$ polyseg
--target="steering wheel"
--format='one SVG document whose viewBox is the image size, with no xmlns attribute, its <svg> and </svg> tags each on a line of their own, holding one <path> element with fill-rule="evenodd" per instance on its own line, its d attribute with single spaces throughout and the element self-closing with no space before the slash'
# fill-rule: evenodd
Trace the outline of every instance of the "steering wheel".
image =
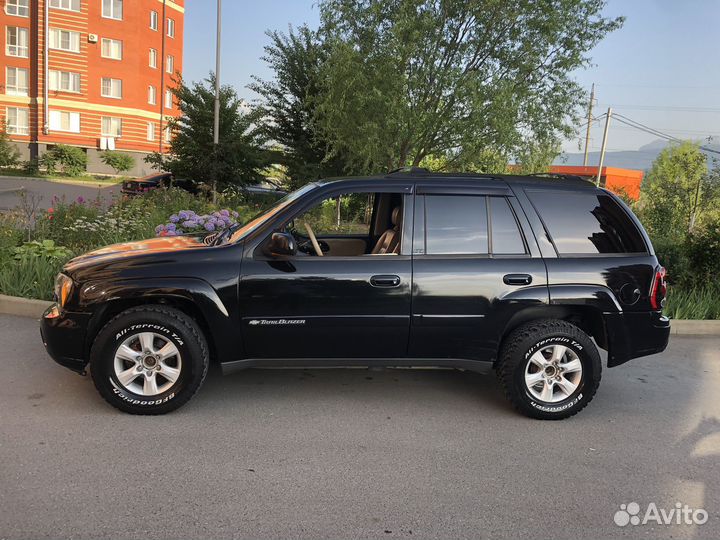
<svg viewBox="0 0 720 540">
<path fill-rule="evenodd" d="M 303 221 L 303 224 L 307 232 L 312 244 L 317 256 L 321 257 L 324 256 L 323 252 L 311 227 L 306 221 Z"/>
</svg>

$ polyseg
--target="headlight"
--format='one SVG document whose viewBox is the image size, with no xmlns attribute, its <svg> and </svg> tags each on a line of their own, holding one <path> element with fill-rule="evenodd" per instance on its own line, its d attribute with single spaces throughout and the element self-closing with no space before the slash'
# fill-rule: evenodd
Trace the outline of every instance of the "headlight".
<svg viewBox="0 0 720 540">
<path fill-rule="evenodd" d="M 70 295 L 72 288 L 72 280 L 67 276 L 61 273 L 56 276 L 54 292 L 55 298 L 59 305 L 63 307 Z"/>
</svg>

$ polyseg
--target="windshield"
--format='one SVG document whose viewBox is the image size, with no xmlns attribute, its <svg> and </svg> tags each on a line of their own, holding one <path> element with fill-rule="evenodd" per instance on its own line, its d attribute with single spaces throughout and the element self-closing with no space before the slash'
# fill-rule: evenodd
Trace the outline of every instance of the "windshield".
<svg viewBox="0 0 720 540">
<path fill-rule="evenodd" d="M 236 242 L 247 235 L 252 232 L 279 213 L 283 209 L 303 195 L 317 186 L 317 183 L 310 183 L 287 195 L 276 202 L 270 207 L 263 210 L 234 232 L 227 242 L 232 243 Z"/>
</svg>

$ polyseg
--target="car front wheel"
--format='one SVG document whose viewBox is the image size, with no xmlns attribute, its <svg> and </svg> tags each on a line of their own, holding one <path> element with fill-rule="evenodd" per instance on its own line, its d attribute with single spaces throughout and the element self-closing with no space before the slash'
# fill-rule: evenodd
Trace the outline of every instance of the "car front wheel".
<svg viewBox="0 0 720 540">
<path fill-rule="evenodd" d="M 601 361 L 597 349 L 588 335 L 568 321 L 549 319 L 530 322 L 515 329 L 504 342 L 498 361 L 497 371 L 508 399 L 522 413 L 533 418 L 554 420 L 563 419 L 576 414 L 592 400 L 598 388 L 601 376 Z"/>
<path fill-rule="evenodd" d="M 177 309 L 162 305 L 133 307 L 121 313 L 107 323 L 96 337 L 91 350 L 91 373 L 95 386 L 104 399 L 117 408 L 130 414 L 163 414 L 178 408 L 191 399 L 201 385 L 207 373 L 209 361 L 206 341 L 195 321 Z"/>
</svg>

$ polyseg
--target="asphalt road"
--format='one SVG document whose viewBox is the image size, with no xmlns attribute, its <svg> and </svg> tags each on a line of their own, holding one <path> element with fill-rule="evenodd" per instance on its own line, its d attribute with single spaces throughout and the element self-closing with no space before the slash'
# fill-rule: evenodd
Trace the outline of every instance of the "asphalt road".
<svg viewBox="0 0 720 540">
<path fill-rule="evenodd" d="M 99 197 L 107 204 L 120 195 L 120 185 L 95 184 L 88 182 L 83 184 L 54 182 L 38 179 L 19 177 L 0 176 L 0 210 L 7 210 L 15 208 L 20 204 L 19 189 L 24 187 L 28 195 L 34 194 L 39 200 L 39 208 L 46 209 L 52 205 L 53 196 L 63 199 L 69 203 L 81 196 L 86 200 L 92 201 Z"/>
<path fill-rule="evenodd" d="M 134 417 L 117 412 L 98 397 L 91 382 L 56 365 L 45 355 L 34 320 L 0 315 L 0 538 L 412 538 L 720 538 L 720 338 L 674 337 L 666 354 L 640 359 L 605 372 L 596 399 L 576 417 L 560 422 L 533 421 L 513 412 L 503 398 L 494 375 L 425 370 L 256 370 L 226 376 L 212 373 L 197 397 L 182 409 L 166 417 Z M 612 518 L 621 505 L 633 502 L 669 510 L 678 502 L 707 510 L 710 519 L 703 525 L 616 525 Z"/>
</svg>

